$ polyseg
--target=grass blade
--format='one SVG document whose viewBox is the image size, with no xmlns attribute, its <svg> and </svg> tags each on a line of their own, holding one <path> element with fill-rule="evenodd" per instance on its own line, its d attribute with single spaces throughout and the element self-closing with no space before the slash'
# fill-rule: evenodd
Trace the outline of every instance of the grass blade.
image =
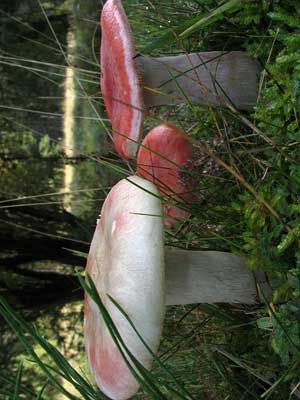
<svg viewBox="0 0 300 400">
<path fill-rule="evenodd" d="M 81 400 L 80 398 L 70 393 L 56 377 L 58 373 L 57 371 L 49 368 L 41 359 L 37 354 L 29 340 L 27 339 L 28 335 L 39 345 L 43 348 L 55 364 L 59 371 L 63 371 L 64 378 L 70 382 L 72 386 L 79 390 L 83 397 L 83 398 L 88 400 L 97 398 L 97 395 L 95 391 L 73 368 L 58 350 L 37 333 L 34 327 L 27 323 L 25 321 L 22 317 L 16 314 L 6 301 L 5 299 L 0 296 L 0 313 L 17 336 L 32 359 L 42 370 L 50 382 L 55 386 L 57 390 L 71 400 Z"/>
<path fill-rule="evenodd" d="M 21 389 L 20 390 L 22 376 L 23 372 L 23 362 L 21 361 L 19 365 L 18 371 L 15 384 L 15 388 L 14 393 L 13 400 L 18 400 Z"/>
<path fill-rule="evenodd" d="M 204 13 L 194 18 L 188 20 L 173 28 L 166 29 L 164 33 L 157 39 L 151 42 L 143 49 L 142 53 L 147 54 L 154 50 L 160 49 L 164 46 L 169 45 L 181 39 L 186 38 L 196 31 L 205 27 L 215 22 L 219 19 L 223 18 L 225 12 L 230 13 L 234 12 L 242 8 L 244 5 L 242 0 L 229 0 L 229 1 L 212 11 L 208 13 Z"/>
<path fill-rule="evenodd" d="M 226 12 L 228 13 L 236 11 L 243 7 L 243 1 L 239 0 L 229 0 L 229 1 L 214 10 L 207 15 L 199 18 L 197 22 L 193 24 L 187 29 L 180 33 L 179 36 L 181 38 L 186 37 L 190 35 L 199 29 L 200 29 L 216 21 L 220 18 L 222 18 L 224 13 Z"/>
</svg>

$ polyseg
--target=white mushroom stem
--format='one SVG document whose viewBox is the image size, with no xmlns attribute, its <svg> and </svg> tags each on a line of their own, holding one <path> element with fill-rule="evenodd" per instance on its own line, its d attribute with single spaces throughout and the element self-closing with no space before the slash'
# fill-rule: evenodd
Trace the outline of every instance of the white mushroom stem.
<svg viewBox="0 0 300 400">
<path fill-rule="evenodd" d="M 197 251 L 185 250 L 174 248 L 165 248 L 166 280 L 166 304 L 169 305 L 203 303 L 228 303 L 251 304 L 257 304 L 264 300 L 259 298 L 258 286 L 266 299 L 270 299 L 271 290 L 266 280 L 264 272 L 260 272 L 255 274 L 248 269 L 245 260 L 241 257 L 226 252 L 210 251 Z"/>
<path fill-rule="evenodd" d="M 137 57 L 136 62 L 139 70 L 142 76 L 144 88 L 144 101 L 146 108 L 163 105 L 183 103 L 187 101 L 187 99 L 193 103 L 204 104 L 211 104 L 217 106 L 224 106 L 229 103 L 238 109 L 247 110 L 251 110 L 256 102 L 258 94 L 258 84 L 257 80 L 260 69 L 257 61 L 248 57 L 243 51 L 233 51 L 225 53 L 218 51 L 187 54 L 178 56 L 154 58 L 146 57 Z"/>
</svg>

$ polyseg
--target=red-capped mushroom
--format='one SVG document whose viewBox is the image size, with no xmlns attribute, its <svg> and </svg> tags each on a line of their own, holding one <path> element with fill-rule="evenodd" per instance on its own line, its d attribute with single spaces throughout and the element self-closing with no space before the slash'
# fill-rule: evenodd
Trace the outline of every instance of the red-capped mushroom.
<svg viewBox="0 0 300 400">
<path fill-rule="evenodd" d="M 169 227 L 176 226 L 176 222 L 188 217 L 190 214 L 186 211 L 171 204 L 172 202 L 191 203 L 195 201 L 196 197 L 194 193 L 195 187 L 195 180 L 185 171 L 190 164 L 191 166 L 193 159 L 193 147 L 185 133 L 174 125 L 170 124 L 162 124 L 152 129 L 145 137 L 139 150 L 137 157 L 137 174 L 153 182 L 158 188 L 162 196 L 166 198 L 164 205 L 165 224 Z"/>
<path fill-rule="evenodd" d="M 134 158 L 140 138 L 143 115 L 143 111 L 153 106 L 169 104 L 176 104 L 189 101 L 201 104 L 211 104 L 217 106 L 233 105 L 239 109 L 252 109 L 257 99 L 258 92 L 257 77 L 260 69 L 257 61 L 250 58 L 244 53 L 240 51 L 224 52 L 218 51 L 187 54 L 178 56 L 154 58 L 146 57 L 139 57 L 135 59 L 133 39 L 128 21 L 120 0 L 107 0 L 102 10 L 101 19 L 102 38 L 101 43 L 101 89 L 107 111 L 112 124 L 114 143 L 117 151 L 125 160 Z"/>
<path fill-rule="evenodd" d="M 101 89 L 106 109 L 112 124 L 114 145 L 117 151 L 123 158 L 130 159 L 134 157 L 137 149 L 137 144 L 140 137 L 142 121 L 143 117 L 142 112 L 143 108 L 142 91 L 134 59 L 134 49 L 132 35 L 128 21 L 120 0 L 107 0 L 103 8 L 101 16 L 101 27 L 102 31 L 100 65 L 101 63 Z"/>
</svg>

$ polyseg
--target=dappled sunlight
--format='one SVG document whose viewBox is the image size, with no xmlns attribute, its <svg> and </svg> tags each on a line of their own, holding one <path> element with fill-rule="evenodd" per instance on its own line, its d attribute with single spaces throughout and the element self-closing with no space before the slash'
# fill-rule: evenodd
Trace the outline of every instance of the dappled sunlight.
<svg viewBox="0 0 300 400">
<path fill-rule="evenodd" d="M 62 308 L 61 313 L 62 318 L 60 324 L 60 334 L 63 339 L 63 348 L 61 350 L 63 354 L 68 360 L 71 366 L 80 374 L 85 376 L 89 375 L 85 354 L 83 350 L 83 342 L 82 321 L 80 317 L 83 311 L 83 306 L 82 302 L 75 302 L 77 303 L 67 304 Z M 74 387 L 71 383 L 66 380 L 62 380 L 63 387 L 70 393 L 75 396 L 80 396 L 79 392 Z M 60 393 L 56 398 L 58 400 L 66 400 L 67 398 L 64 394 Z"/>
<path fill-rule="evenodd" d="M 75 43 L 73 32 L 69 31 L 67 37 L 67 51 L 69 64 L 66 68 L 66 76 L 64 86 L 64 108 L 63 131 L 64 136 L 63 139 L 63 145 L 65 156 L 69 158 L 74 157 L 75 153 L 74 144 L 74 119 L 73 119 L 75 104 L 75 94 L 74 71 L 71 65 L 72 57 L 72 52 Z M 74 166 L 71 164 L 65 164 L 64 171 L 64 184 L 63 191 L 67 193 L 64 196 L 64 207 L 68 212 L 72 212 L 72 194 L 68 193 L 72 191 L 74 182 Z"/>
</svg>

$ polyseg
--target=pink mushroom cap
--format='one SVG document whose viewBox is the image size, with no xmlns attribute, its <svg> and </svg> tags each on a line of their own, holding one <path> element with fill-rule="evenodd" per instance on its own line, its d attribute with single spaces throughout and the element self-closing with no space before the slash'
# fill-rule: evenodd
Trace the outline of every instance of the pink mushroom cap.
<svg viewBox="0 0 300 400">
<path fill-rule="evenodd" d="M 126 159 L 131 159 L 135 157 L 140 136 L 143 117 L 142 109 L 143 111 L 142 90 L 134 59 L 134 48 L 132 34 L 127 18 L 120 0 L 107 0 L 102 10 L 101 19 L 101 29 L 102 33 L 100 54 L 101 74 L 101 89 L 106 109 L 112 124 L 114 145 L 119 155 Z"/>
<path fill-rule="evenodd" d="M 195 181 L 187 173 L 188 166 L 192 164 L 193 158 L 193 147 L 185 133 L 174 125 L 170 124 L 161 124 L 150 131 L 144 139 L 138 153 L 137 160 L 137 174 L 153 182 L 158 188 L 163 197 L 180 202 L 185 202 L 190 203 L 196 200 L 193 191 L 195 187 Z M 171 228 L 175 226 L 178 221 L 188 217 L 191 214 L 165 201 L 164 206 L 164 214 L 166 218 L 166 225 Z"/>
<path fill-rule="evenodd" d="M 139 332 L 153 351 L 157 351 L 161 335 L 165 310 L 164 285 L 164 250 L 163 229 L 161 204 L 156 187 L 150 182 L 135 176 L 121 181 L 112 188 L 103 205 L 101 212 L 101 217 L 97 224 L 87 261 L 87 271 L 91 277 L 106 308 L 128 348 L 144 367 L 150 369 L 152 361 L 152 357 L 135 333 L 126 319 L 112 302 L 108 298 L 107 294 L 114 298 L 129 316 Z M 125 400 L 135 394 L 139 387 L 137 381 L 133 377 L 108 331 L 97 306 L 91 298 L 86 295 L 85 302 L 85 317 L 84 328 L 85 346 L 90 370 L 98 386 L 106 395 L 115 400 Z"/>
</svg>

